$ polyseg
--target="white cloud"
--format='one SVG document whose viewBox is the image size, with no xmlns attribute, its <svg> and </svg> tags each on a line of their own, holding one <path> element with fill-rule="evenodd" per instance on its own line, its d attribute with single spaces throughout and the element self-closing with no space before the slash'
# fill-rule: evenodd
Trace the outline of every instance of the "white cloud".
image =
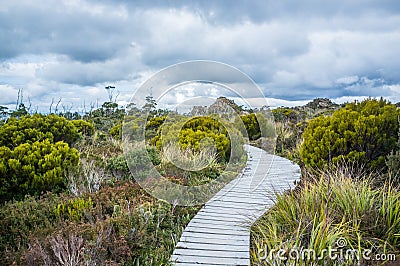
<svg viewBox="0 0 400 266">
<path fill-rule="evenodd" d="M 343 84 L 347 85 L 357 82 L 359 79 L 360 78 L 356 75 L 352 76 L 348 76 L 337 78 L 335 82 L 339 84 Z"/>
</svg>

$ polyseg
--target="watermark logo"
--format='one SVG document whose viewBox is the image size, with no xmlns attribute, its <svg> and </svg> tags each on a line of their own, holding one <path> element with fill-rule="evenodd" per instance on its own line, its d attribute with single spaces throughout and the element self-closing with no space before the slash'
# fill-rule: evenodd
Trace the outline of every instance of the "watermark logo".
<svg viewBox="0 0 400 266">
<path fill-rule="evenodd" d="M 259 143 L 268 152 L 273 154 L 275 150 L 275 129 L 274 120 L 263 93 L 250 77 L 232 66 L 217 62 L 209 61 L 190 61 L 170 66 L 160 71 L 148 79 L 135 91 L 128 107 L 128 112 L 124 119 L 122 131 L 124 154 L 132 175 L 142 188 L 156 198 L 178 205 L 198 205 L 206 202 L 235 177 L 231 175 L 236 168 L 243 149 L 243 144 L 249 142 L 248 129 L 240 117 L 248 110 L 253 111 L 260 132 Z M 172 181 L 154 161 L 154 145 L 162 155 L 162 164 L 174 169 L 188 172 L 201 172 L 214 164 L 216 159 L 225 156 L 228 161 L 224 163 L 224 168 L 217 178 L 203 184 L 192 186 L 183 185 Z M 199 116 L 213 127 L 219 127 L 220 132 L 215 136 L 211 134 L 201 137 L 201 133 L 194 133 L 200 139 L 196 139 L 197 152 L 185 148 L 184 135 L 189 129 L 187 125 L 198 123 Z M 251 182 L 250 189 L 254 189 L 267 177 L 267 172 L 263 177 L 259 176 Z M 245 109 L 238 110 L 237 106 L 241 106 Z M 224 137 L 218 134 L 224 131 Z M 229 142 L 229 147 L 222 146 Z M 157 133 L 153 130 L 157 126 Z M 229 100 L 234 99 L 235 104 Z M 229 140 L 222 139 L 226 136 Z"/>
<path fill-rule="evenodd" d="M 336 247 L 339 248 L 343 248 L 347 246 L 347 240 L 345 238 L 341 237 L 336 241 Z"/>
<path fill-rule="evenodd" d="M 268 250 L 267 246 L 262 249 L 258 250 L 258 259 L 261 261 L 265 261 L 271 263 L 271 264 L 279 262 L 307 262 L 330 261 L 358 263 L 362 261 L 374 261 L 378 262 L 392 261 L 396 261 L 396 255 L 394 254 L 373 253 L 372 249 L 355 249 L 350 246 L 346 238 L 340 237 L 335 242 L 335 244 L 319 251 L 311 248 L 295 247 L 289 248 L 280 248 Z"/>
</svg>

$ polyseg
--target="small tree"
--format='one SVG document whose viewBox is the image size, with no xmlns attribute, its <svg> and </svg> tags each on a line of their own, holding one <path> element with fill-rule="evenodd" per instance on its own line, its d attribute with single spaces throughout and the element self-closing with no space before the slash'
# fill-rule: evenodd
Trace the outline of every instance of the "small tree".
<svg viewBox="0 0 400 266">
<path fill-rule="evenodd" d="M 153 117 L 157 113 L 156 106 L 157 108 L 157 103 L 155 99 L 151 96 L 146 96 L 145 101 L 147 102 L 142 106 L 143 110 L 149 114 L 149 118 Z"/>
</svg>

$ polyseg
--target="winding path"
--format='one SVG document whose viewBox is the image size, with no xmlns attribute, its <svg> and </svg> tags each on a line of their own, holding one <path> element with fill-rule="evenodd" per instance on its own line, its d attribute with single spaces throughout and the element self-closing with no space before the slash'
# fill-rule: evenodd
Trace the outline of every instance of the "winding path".
<svg viewBox="0 0 400 266">
<path fill-rule="evenodd" d="M 280 193 L 287 189 L 294 187 L 294 182 L 300 179 L 300 170 L 299 166 L 282 157 L 271 155 L 260 149 L 246 144 L 249 160 L 241 174 L 227 185 L 210 200 L 205 205 L 188 224 L 175 248 L 171 260 L 175 266 L 204 265 L 250 265 L 250 256 L 249 252 L 250 242 L 250 225 L 265 212 L 273 203 L 275 193 Z"/>
</svg>

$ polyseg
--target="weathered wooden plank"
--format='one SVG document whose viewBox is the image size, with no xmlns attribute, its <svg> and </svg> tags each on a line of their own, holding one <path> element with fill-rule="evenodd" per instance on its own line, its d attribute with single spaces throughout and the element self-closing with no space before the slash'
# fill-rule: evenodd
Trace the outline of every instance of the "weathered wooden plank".
<svg viewBox="0 0 400 266">
<path fill-rule="evenodd" d="M 228 251 L 226 250 L 214 250 L 194 249 L 190 249 L 176 248 L 174 254 L 177 255 L 199 256 L 210 257 L 223 257 L 235 259 L 249 259 L 249 252 L 245 250 Z"/>
<path fill-rule="evenodd" d="M 227 212 L 230 210 L 228 207 L 220 206 L 222 207 L 214 206 L 208 206 L 208 210 L 203 210 L 202 212 L 197 214 L 194 218 L 199 219 L 203 217 L 213 216 L 214 218 L 217 214 L 220 219 L 229 218 L 224 220 L 233 220 L 231 221 L 238 220 L 242 220 L 246 218 L 247 212 L 242 210 L 239 214 L 238 209 L 234 209 L 232 208 L 230 213 Z"/>
<path fill-rule="evenodd" d="M 245 234 L 239 234 L 235 235 L 227 234 L 215 234 L 204 232 L 196 232 L 184 231 L 182 234 L 183 237 L 193 237 L 211 239 L 221 239 L 219 240 L 225 239 L 229 239 L 232 241 L 248 241 L 249 237 L 249 235 Z"/>
<path fill-rule="evenodd" d="M 247 245 L 239 245 L 219 244 L 201 243 L 191 242 L 179 242 L 176 247 L 177 248 L 190 249 L 197 249 L 210 250 L 229 251 L 242 251 L 246 249 L 247 249 Z"/>
<path fill-rule="evenodd" d="M 203 232 L 209 230 L 207 229 L 216 230 L 220 230 L 233 231 L 232 229 L 233 227 L 232 223 L 222 223 L 218 224 L 208 223 L 201 222 L 203 223 L 192 223 L 188 225 L 186 229 L 189 231 L 193 231 L 193 232 L 199 229 L 203 231 Z M 247 232 L 248 230 L 249 229 L 244 226 L 239 226 L 239 225 L 234 227 L 234 231 L 242 232 Z"/>
<path fill-rule="evenodd" d="M 209 204 L 213 202 L 219 202 L 229 204 L 237 204 L 235 203 L 248 204 L 265 205 L 265 204 L 270 202 L 271 201 L 267 198 L 263 198 L 247 197 L 236 197 L 228 195 L 227 196 L 219 198 L 215 198 L 214 200 L 211 200 L 207 203 Z"/>
<path fill-rule="evenodd" d="M 198 218 L 196 215 L 196 220 L 203 221 L 212 221 L 210 222 L 216 221 L 220 221 L 225 223 L 240 224 L 241 222 L 248 221 L 238 217 L 217 217 L 218 213 L 213 213 L 211 212 L 207 214 L 209 215 L 205 215 L 201 217 L 199 216 Z M 247 216 L 246 217 L 247 219 Z"/>
<path fill-rule="evenodd" d="M 174 265 L 179 266 L 193 266 L 193 263 L 185 263 L 181 262 L 178 262 L 174 263 Z M 215 266 L 221 266 L 217 264 L 211 264 L 207 263 L 205 264 L 197 263 L 194 265 L 200 265 Z"/>
<path fill-rule="evenodd" d="M 239 246 L 243 248 L 244 248 L 245 245 L 248 249 L 249 242 L 250 244 L 250 239 L 233 241 L 231 239 L 227 238 L 202 238 L 201 236 L 193 237 L 187 237 L 183 236 L 180 240 L 177 245 L 181 243 L 197 243 L 213 245 L 220 245 L 235 246 Z"/>
<path fill-rule="evenodd" d="M 171 261 L 176 261 L 188 263 L 193 263 L 190 265 L 196 265 L 201 264 L 208 265 L 212 264 L 219 265 L 234 265 L 236 266 L 249 265 L 250 262 L 249 259 L 238 259 L 222 257 L 213 257 L 195 256 L 173 255 L 171 259 L 173 260 Z"/>
<path fill-rule="evenodd" d="M 236 228 L 211 228 L 193 227 L 189 227 L 185 229 L 185 232 L 200 233 L 206 233 L 209 235 L 222 235 L 228 237 L 232 236 L 230 235 L 237 236 L 247 236 L 247 230 L 239 230 Z"/>
</svg>

